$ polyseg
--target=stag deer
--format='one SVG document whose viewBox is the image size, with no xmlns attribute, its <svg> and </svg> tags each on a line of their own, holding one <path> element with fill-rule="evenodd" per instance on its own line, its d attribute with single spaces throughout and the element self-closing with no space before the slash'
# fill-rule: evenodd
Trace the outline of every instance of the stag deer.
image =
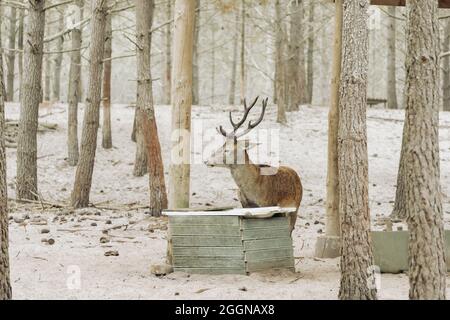
<svg viewBox="0 0 450 320">
<path fill-rule="evenodd" d="M 231 110 L 229 115 L 233 131 L 228 133 L 221 127 L 217 128 L 218 132 L 226 138 L 225 144 L 212 154 L 206 165 L 210 167 L 222 167 L 229 168 L 232 176 L 239 189 L 239 198 L 243 208 L 248 208 L 274 206 L 287 207 L 296 207 L 297 211 L 289 216 L 291 231 L 294 229 L 297 216 L 297 212 L 302 199 L 302 186 L 300 178 L 294 170 L 288 167 L 283 166 L 276 168 L 265 165 L 253 164 L 249 157 L 248 151 L 251 147 L 247 140 L 242 141 L 238 141 L 239 138 L 247 134 L 262 122 L 267 105 L 268 99 L 265 99 L 262 103 L 262 111 L 259 118 L 254 122 L 249 120 L 247 128 L 238 133 L 238 131 L 245 122 L 252 108 L 257 104 L 258 96 L 248 108 L 244 99 L 244 114 L 241 120 L 236 123 L 233 120 Z M 239 155 L 243 155 L 241 161 L 238 161 Z M 274 174 L 266 174 L 271 171 Z"/>
</svg>

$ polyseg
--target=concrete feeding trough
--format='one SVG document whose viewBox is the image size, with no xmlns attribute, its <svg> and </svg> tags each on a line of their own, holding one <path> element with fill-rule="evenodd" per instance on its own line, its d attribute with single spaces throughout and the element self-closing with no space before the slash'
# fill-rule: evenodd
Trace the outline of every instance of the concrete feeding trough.
<svg viewBox="0 0 450 320">
<path fill-rule="evenodd" d="M 263 208 L 244 208 L 224 210 L 200 211 L 193 210 L 187 211 L 165 211 L 163 214 L 169 217 L 169 252 L 174 270 L 189 273 L 216 274 L 247 274 L 251 272 L 277 268 L 285 268 L 294 270 L 293 247 L 289 224 L 288 214 L 296 212 L 296 208 L 265 207 Z"/>
<path fill-rule="evenodd" d="M 372 231 L 372 242 L 375 265 L 379 266 L 382 273 L 400 273 L 409 269 L 408 262 L 408 255 L 409 231 Z M 447 267 L 447 270 L 450 271 L 450 230 L 446 230 L 445 233 L 444 243 Z"/>
</svg>

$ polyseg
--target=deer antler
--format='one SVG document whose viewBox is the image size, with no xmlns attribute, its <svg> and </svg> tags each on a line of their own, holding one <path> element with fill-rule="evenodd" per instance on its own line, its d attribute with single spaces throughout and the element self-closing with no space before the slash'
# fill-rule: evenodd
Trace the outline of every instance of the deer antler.
<svg viewBox="0 0 450 320">
<path fill-rule="evenodd" d="M 266 98 L 262 103 L 262 112 L 260 116 L 254 125 L 253 123 L 252 125 L 252 121 L 249 122 L 248 127 L 249 129 L 253 129 L 254 128 L 261 123 L 265 114 L 266 106 L 267 108 L 268 98 Z"/>
<path fill-rule="evenodd" d="M 219 133 L 226 137 L 228 137 L 228 135 L 226 131 L 224 130 L 222 126 L 218 126 L 220 127 L 216 128 Z"/>
<path fill-rule="evenodd" d="M 255 106 L 257 101 L 259 98 L 259 96 L 255 98 L 255 99 L 250 106 L 251 107 L 247 107 L 246 100 L 244 97 L 244 114 L 242 118 L 238 123 L 234 123 L 233 119 L 232 118 L 232 113 L 230 110 L 229 115 L 230 121 L 234 129 L 234 133 L 235 132 L 243 125 L 247 118 L 249 113 L 254 106 Z"/>
<path fill-rule="evenodd" d="M 235 123 L 232 118 L 232 114 L 230 110 L 229 116 L 231 124 L 233 127 L 233 132 L 229 134 L 224 130 L 222 126 L 217 127 L 217 131 L 225 137 L 233 137 L 238 138 L 246 134 L 262 122 L 268 102 L 268 98 L 264 99 L 262 103 L 262 112 L 260 116 L 255 123 L 249 120 L 248 128 L 239 134 L 237 134 L 237 131 L 245 122 L 251 109 L 255 106 L 257 102 L 259 97 L 256 98 L 248 108 L 244 98 L 244 114 L 242 118 L 239 122 Z"/>
</svg>

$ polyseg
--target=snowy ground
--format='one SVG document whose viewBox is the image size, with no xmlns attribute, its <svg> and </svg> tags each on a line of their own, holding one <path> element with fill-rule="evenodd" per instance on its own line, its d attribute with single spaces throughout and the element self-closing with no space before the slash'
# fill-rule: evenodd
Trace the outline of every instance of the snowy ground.
<svg viewBox="0 0 450 320">
<path fill-rule="evenodd" d="M 319 107 L 302 107 L 300 111 L 290 114 L 288 127 L 279 127 L 275 122 L 275 109 L 270 109 L 261 128 L 280 128 L 280 145 L 281 163 L 294 168 L 300 175 L 304 188 L 304 195 L 296 228 L 293 234 L 296 260 L 296 273 L 275 271 L 244 276 L 231 275 L 219 276 L 193 275 L 175 273 L 159 278 L 150 273 L 150 266 L 165 261 L 167 221 L 146 216 L 145 209 L 136 208 L 147 204 L 147 177 L 137 178 L 132 176 L 135 147 L 130 138 L 133 119 L 133 108 L 114 104 L 112 114 L 114 148 L 108 151 L 98 147 L 91 196 L 91 201 L 98 207 L 80 210 L 56 209 L 43 204 L 22 205 L 11 201 L 10 240 L 11 271 L 14 299 L 263 299 L 333 299 L 337 298 L 339 279 L 339 260 L 320 260 L 313 257 L 315 239 L 324 229 L 327 129 L 327 109 Z M 374 225 L 381 216 L 390 214 L 393 204 L 401 140 L 403 112 L 373 109 L 368 111 L 370 190 L 370 206 Z M 66 164 L 66 117 L 65 106 L 58 106 L 46 115 L 49 110 L 42 110 L 40 121 L 58 123 L 59 127 L 56 132 L 40 134 L 38 138 L 39 193 L 44 201 L 67 204 L 73 184 L 75 169 Z M 201 164 L 192 165 L 191 178 L 191 206 L 238 206 L 235 186 L 229 172 L 219 168 L 210 169 Z M 450 225 L 450 113 L 441 113 L 441 173 L 446 225 Z M 382 275 L 380 297 L 384 299 L 407 299 L 408 281 L 406 274 L 390 275 Z M 213 128 L 219 124 L 227 124 L 227 113 L 217 108 L 193 107 L 194 126 L 202 122 L 203 128 Z M 170 114 L 168 106 L 159 106 L 157 110 L 159 132 L 166 164 L 169 158 L 169 144 Z M 9 196 L 15 198 L 14 188 L 16 149 L 7 149 Z M 18 119 L 18 104 L 7 104 L 6 115 L 9 119 Z M 110 230 L 110 243 L 100 243 L 103 229 L 122 225 L 126 226 Z M 117 250 L 120 256 L 105 256 L 105 251 Z M 51 239 L 55 240 L 53 246 L 41 241 Z M 50 233 L 40 233 L 46 228 Z"/>
</svg>

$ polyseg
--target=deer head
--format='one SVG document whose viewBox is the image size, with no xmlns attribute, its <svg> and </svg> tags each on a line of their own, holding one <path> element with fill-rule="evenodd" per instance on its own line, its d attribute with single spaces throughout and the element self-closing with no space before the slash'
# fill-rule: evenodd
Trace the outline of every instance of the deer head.
<svg viewBox="0 0 450 320">
<path fill-rule="evenodd" d="M 229 167 L 240 164 L 248 164 L 249 162 L 247 151 L 257 144 L 252 144 L 247 140 L 238 140 L 242 137 L 247 134 L 262 122 L 268 102 L 268 97 L 262 101 L 262 110 L 260 116 L 255 122 L 251 121 L 248 122 L 247 128 L 240 130 L 244 123 L 245 123 L 250 112 L 257 102 L 259 97 L 255 99 L 248 108 L 245 98 L 244 101 L 244 114 L 239 122 L 233 122 L 232 112 L 229 113 L 229 119 L 233 129 L 230 133 L 227 133 L 222 126 L 217 127 L 217 131 L 226 138 L 225 143 L 213 153 L 206 163 L 207 166 L 212 167 Z"/>
</svg>

